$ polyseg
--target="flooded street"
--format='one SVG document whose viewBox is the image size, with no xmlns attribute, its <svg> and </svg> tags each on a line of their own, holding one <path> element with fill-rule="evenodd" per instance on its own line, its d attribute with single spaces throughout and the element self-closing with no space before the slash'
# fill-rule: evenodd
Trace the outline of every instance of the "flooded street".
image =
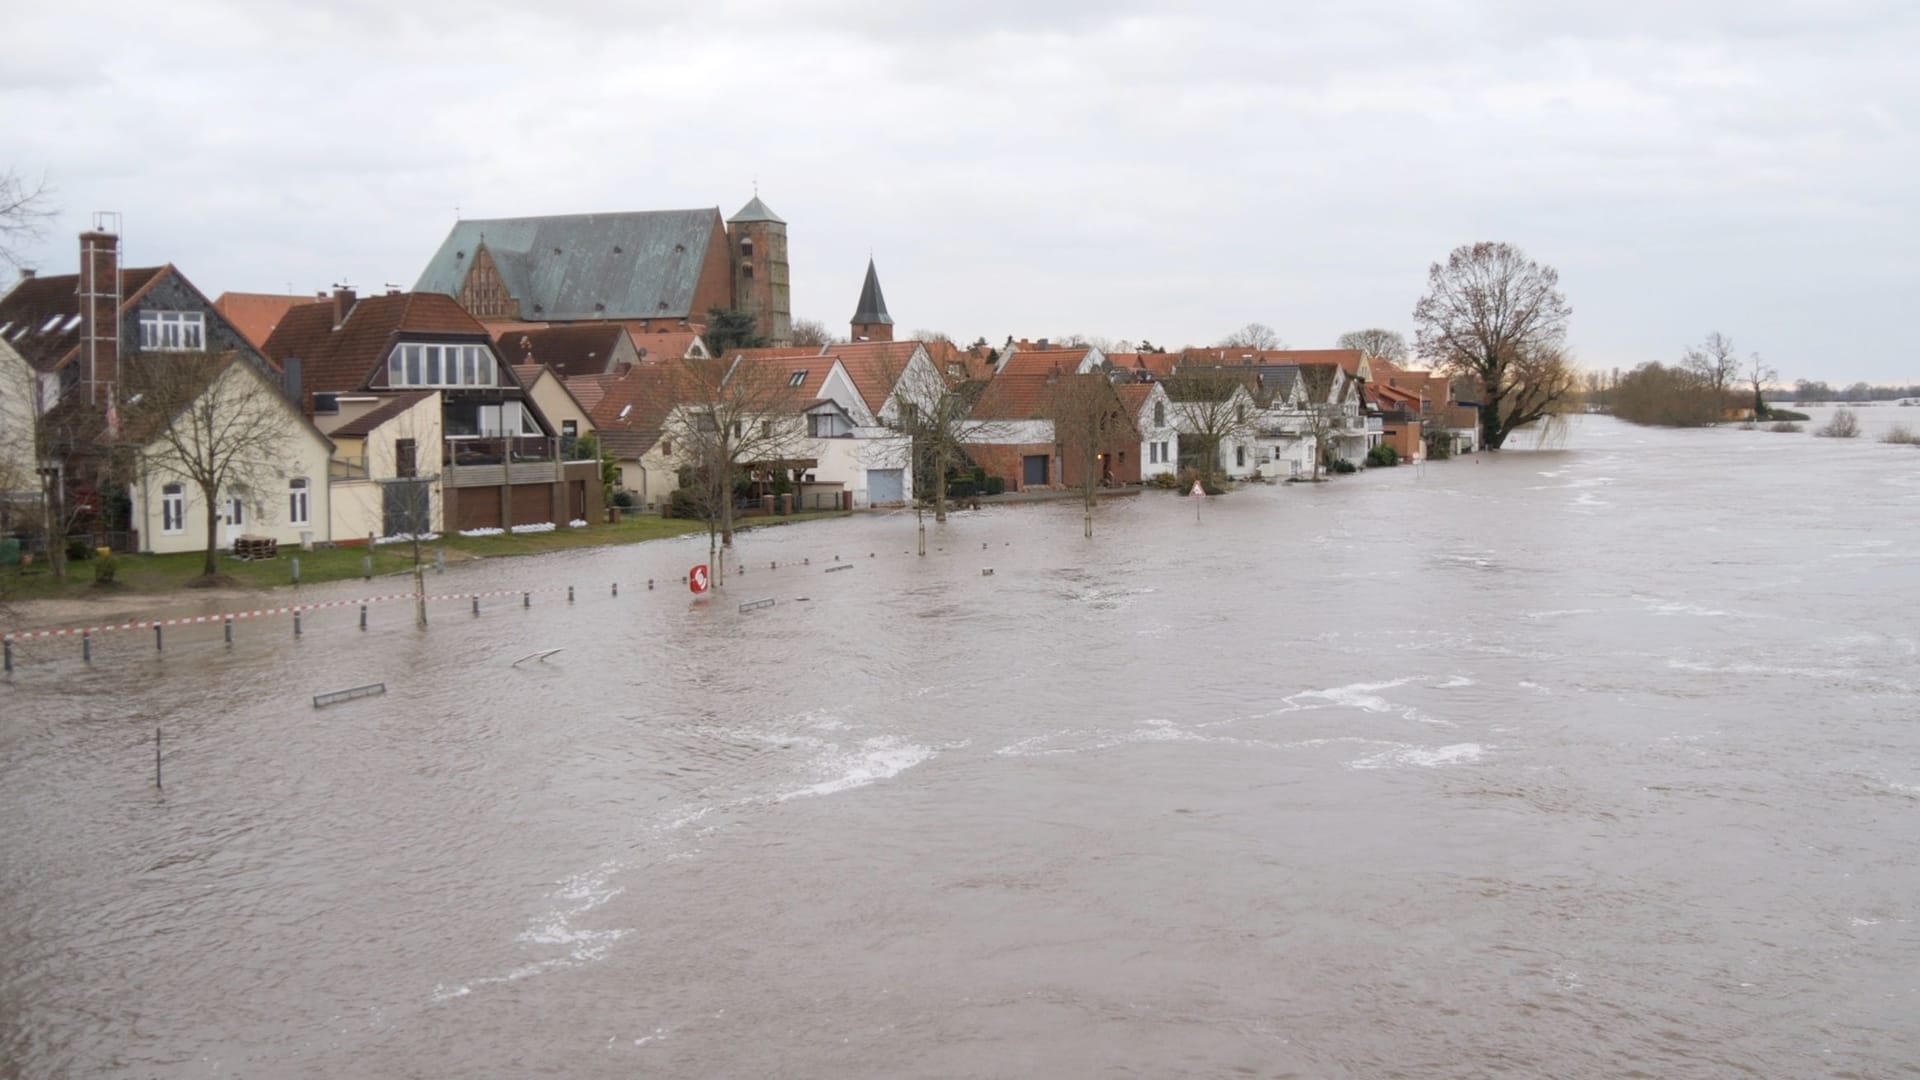
<svg viewBox="0 0 1920 1080">
<path fill-rule="evenodd" d="M 1663 432 L 1586 417 L 1559 449 L 1507 453 L 1236 492 L 1202 505 L 1156 491 L 1103 504 L 1090 542 L 1072 503 L 996 507 L 929 527 L 929 556 L 915 558 L 912 515 L 866 516 L 742 534 L 746 573 L 701 605 L 676 580 L 705 555 L 705 537 L 451 568 L 429 581 L 435 592 L 544 591 L 435 607 L 423 633 L 404 604 L 311 611 L 297 641 L 285 619 L 244 622 L 228 649 L 217 625 L 99 636 L 90 668 L 72 638 L 22 643 L 0 710 L 0 1077 L 645 1076 L 1920 1076 L 1920 560 L 1920 450 L 1741 430 Z M 376 681 L 386 695 L 316 710 L 311 695 Z M 165 792 L 153 788 L 154 728 L 165 729 Z M 304 594 L 347 599 L 368 589 L 348 582 Z"/>
</svg>

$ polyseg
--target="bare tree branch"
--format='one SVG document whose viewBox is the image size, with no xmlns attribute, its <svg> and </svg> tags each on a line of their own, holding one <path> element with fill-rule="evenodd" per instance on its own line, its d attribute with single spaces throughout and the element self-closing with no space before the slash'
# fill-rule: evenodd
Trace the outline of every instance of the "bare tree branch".
<svg viewBox="0 0 1920 1080">
<path fill-rule="evenodd" d="M 1409 348 L 1403 336 L 1395 331 L 1379 328 L 1371 328 L 1342 334 L 1335 343 L 1338 347 L 1344 349 L 1357 349 L 1370 358 L 1383 359 L 1395 364 L 1405 360 L 1409 353 Z"/>
<path fill-rule="evenodd" d="M 36 181 L 28 181 L 11 169 L 0 173 L 0 260 L 14 267 L 21 266 L 21 251 L 27 245 L 41 238 L 47 222 L 53 218 L 55 211 L 51 203 L 53 191 L 43 177 Z"/>
<path fill-rule="evenodd" d="M 1484 242 L 1455 248 L 1445 263 L 1430 266 L 1428 291 L 1414 307 L 1417 353 L 1440 371 L 1474 378 L 1479 384 L 1479 407 L 1484 446 L 1497 451 L 1512 431 L 1556 411 L 1572 390 L 1571 381 L 1545 377 L 1552 371 L 1566 368 L 1562 345 L 1571 311 L 1559 290 L 1557 271 L 1528 259 L 1516 246 Z M 1529 390 L 1516 394 L 1517 365 L 1531 364 Z"/>
</svg>

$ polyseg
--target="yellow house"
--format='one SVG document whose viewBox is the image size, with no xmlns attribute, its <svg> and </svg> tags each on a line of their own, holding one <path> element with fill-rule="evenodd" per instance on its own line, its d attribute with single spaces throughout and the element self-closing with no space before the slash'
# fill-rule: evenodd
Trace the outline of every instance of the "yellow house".
<svg viewBox="0 0 1920 1080">
<path fill-rule="evenodd" d="M 563 451 L 569 450 L 579 438 L 594 433 L 595 427 L 586 409 L 568 387 L 566 381 L 544 364 L 515 366 L 513 370 L 540 411 L 554 424 L 561 439 Z"/>
<path fill-rule="evenodd" d="M 272 538 L 287 547 L 332 541 L 328 470 L 333 445 L 283 393 L 277 381 L 257 366 L 231 354 L 203 362 L 207 382 L 170 417 L 157 408 L 142 410 L 140 392 L 129 396 L 127 426 L 121 437 L 132 447 L 131 519 L 143 553 L 174 553 L 206 550 L 210 527 L 216 548 L 229 548 L 240 536 Z M 226 476 L 210 507 L 202 478 L 215 475 Z"/>
<path fill-rule="evenodd" d="M 444 496 L 437 481 L 444 469 L 444 404 L 439 390 L 420 390 L 395 393 L 338 395 L 336 413 L 323 414 L 324 428 L 336 447 L 330 467 L 333 535 L 341 542 L 365 541 L 370 537 L 405 534 L 444 533 Z"/>
</svg>

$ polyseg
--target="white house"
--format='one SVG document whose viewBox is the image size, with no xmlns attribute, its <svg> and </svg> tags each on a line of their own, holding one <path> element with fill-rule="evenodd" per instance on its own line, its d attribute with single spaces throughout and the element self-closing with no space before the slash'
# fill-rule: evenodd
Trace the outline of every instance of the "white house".
<svg viewBox="0 0 1920 1080">
<path fill-rule="evenodd" d="M 209 443 L 196 433 L 203 425 L 175 424 L 176 438 L 169 441 L 164 432 L 172 418 L 138 411 L 139 401 L 130 399 L 125 439 L 134 447 L 132 479 L 129 488 L 132 521 L 144 553 L 200 552 L 206 548 L 209 514 L 213 515 L 216 545 L 225 548 L 240 536 L 272 538 L 288 546 L 332 541 L 329 467 L 333 444 L 305 417 L 274 380 L 251 363 L 234 359 L 211 368 L 211 377 L 186 410 L 208 410 L 215 418 L 242 414 L 271 418 L 279 428 L 272 447 L 235 454 L 237 470 L 245 479 L 219 491 L 211 508 L 202 489 L 183 465 L 183 452 L 197 456 L 206 452 Z M 222 457 L 217 439 L 212 443 L 214 459 Z"/>
<path fill-rule="evenodd" d="M 1160 383 L 1170 404 L 1169 417 L 1174 427 L 1184 436 L 1189 453 L 1209 436 L 1219 435 L 1217 467 L 1229 478 L 1245 480 L 1260 469 L 1256 434 L 1259 405 L 1241 380 L 1200 379 L 1186 380 L 1176 378 L 1167 383 Z"/>
<path fill-rule="evenodd" d="M 1139 457 L 1141 478 L 1143 482 L 1160 475 L 1177 475 L 1179 458 L 1179 430 L 1175 423 L 1175 410 L 1162 384 L 1158 382 L 1136 382 L 1119 385 L 1116 389 L 1134 417 L 1141 434 Z"/>
</svg>

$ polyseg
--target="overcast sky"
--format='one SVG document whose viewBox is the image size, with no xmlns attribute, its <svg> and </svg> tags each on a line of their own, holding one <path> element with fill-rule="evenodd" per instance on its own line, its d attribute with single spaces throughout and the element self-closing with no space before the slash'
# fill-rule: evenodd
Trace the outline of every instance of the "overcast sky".
<svg viewBox="0 0 1920 1080">
<path fill-rule="evenodd" d="M 929 13 L 897 0 L 774 0 L 765 3 L 369 2 L 205 4 L 28 4 L 6 15 L 9 61 L 0 67 L 0 166 L 49 179 L 60 213 L 30 257 L 46 274 L 74 271 L 76 236 L 95 210 L 118 210 L 133 263 L 175 262 L 207 293 L 412 284 L 459 212 L 474 217 L 713 206 L 730 215 L 758 190 L 789 223 L 794 312 L 845 331 L 871 251 L 899 330 L 937 328 L 963 340 L 1084 333 L 1173 345 L 1210 343 L 1250 320 L 1270 324 L 1294 347 L 1328 346 L 1341 331 L 1377 324 L 1406 332 L 1429 265 L 1463 242 L 1508 240 L 1562 273 L 1579 361 L 1594 368 L 1670 359 L 1712 329 L 1774 362 L 1784 378 L 1920 382 L 1911 324 L 1920 271 L 1920 4 L 1847 0 L 1552 3 L 1537 0 L 1149 5 L 1112 0 L 975 0 Z"/>
</svg>

